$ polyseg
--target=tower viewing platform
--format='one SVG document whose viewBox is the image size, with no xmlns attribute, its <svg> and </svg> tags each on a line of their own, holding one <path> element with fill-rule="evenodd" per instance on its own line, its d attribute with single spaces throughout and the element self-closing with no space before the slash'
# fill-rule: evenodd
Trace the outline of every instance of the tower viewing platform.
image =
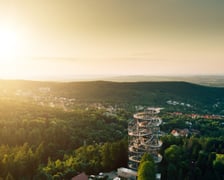
<svg viewBox="0 0 224 180">
<path fill-rule="evenodd" d="M 161 132 L 160 131 L 160 127 L 159 127 L 162 122 L 162 120 L 158 115 L 160 112 L 160 108 L 147 108 L 144 112 L 140 112 L 133 115 L 133 120 L 129 122 L 128 128 L 129 142 L 129 168 L 134 169 L 132 170 L 137 170 L 139 164 L 142 156 L 145 153 L 149 153 L 153 158 L 155 163 L 158 163 L 162 161 L 162 157 L 159 153 L 159 150 L 162 145 L 162 142 L 159 137 L 160 137 Z"/>
</svg>

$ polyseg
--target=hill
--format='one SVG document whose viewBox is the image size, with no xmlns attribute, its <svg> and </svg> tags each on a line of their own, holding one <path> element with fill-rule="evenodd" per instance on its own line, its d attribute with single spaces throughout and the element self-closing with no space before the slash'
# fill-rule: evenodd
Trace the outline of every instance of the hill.
<svg viewBox="0 0 224 180">
<path fill-rule="evenodd" d="M 114 103 L 118 104 L 120 103 L 124 104 L 141 105 L 167 106 L 167 101 L 173 101 L 177 102 L 183 106 L 187 104 L 195 109 L 203 109 L 209 112 L 221 112 L 224 102 L 224 88 L 210 87 L 195 84 L 184 82 L 112 82 L 102 81 L 80 82 L 66 82 L 62 83 L 56 82 L 49 82 L 27 81 L 5 81 L 1 80 L 0 83 L 0 91 L 14 94 L 18 91 L 22 91 L 36 94 L 39 93 L 41 88 L 48 88 L 50 95 L 59 97 L 74 98 L 79 102 L 99 102 Z M 175 106 L 176 109 L 178 106 Z"/>
<path fill-rule="evenodd" d="M 101 78 L 102 80 L 120 82 L 153 82 L 172 81 L 182 81 L 197 84 L 208 86 L 217 87 L 224 87 L 224 76 L 222 75 L 195 75 L 177 76 L 146 76 L 135 75 L 131 76 L 118 76 L 103 78 Z"/>
</svg>

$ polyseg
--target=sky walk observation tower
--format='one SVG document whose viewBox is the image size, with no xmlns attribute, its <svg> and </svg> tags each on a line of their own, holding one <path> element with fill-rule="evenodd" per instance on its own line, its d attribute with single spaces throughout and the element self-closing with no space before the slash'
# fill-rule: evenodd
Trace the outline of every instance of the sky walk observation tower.
<svg viewBox="0 0 224 180">
<path fill-rule="evenodd" d="M 160 113 L 160 108 L 148 108 L 143 112 L 141 112 L 134 114 L 133 119 L 128 125 L 129 144 L 128 149 L 129 147 L 129 161 L 128 165 L 130 169 L 137 170 L 139 164 L 142 156 L 145 152 L 149 153 L 153 158 L 155 163 L 158 163 L 162 161 L 162 157 L 159 153 L 159 150 L 162 145 L 162 140 L 161 142 L 159 136 L 160 138 L 161 133 L 160 131 L 160 127 L 159 127 L 162 122 L 161 118 L 158 117 L 159 111 Z"/>
</svg>

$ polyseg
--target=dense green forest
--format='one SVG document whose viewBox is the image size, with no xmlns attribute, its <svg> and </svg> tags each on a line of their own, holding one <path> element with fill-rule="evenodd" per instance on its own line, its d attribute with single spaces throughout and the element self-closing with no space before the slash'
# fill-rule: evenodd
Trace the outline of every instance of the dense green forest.
<svg viewBox="0 0 224 180">
<path fill-rule="evenodd" d="M 220 180 L 224 178 L 224 121 L 223 117 L 224 89 L 206 87 L 182 82 L 128 83 L 96 82 L 57 83 L 20 81 L 1 81 L 0 86 L 0 178 L 5 179 L 69 179 L 81 172 L 85 172 L 90 175 L 115 170 L 120 167 L 126 167 L 128 160 L 128 144 L 127 129 L 128 123 L 134 113 L 143 108 L 151 105 L 164 107 L 160 115 L 164 122 L 161 126 L 161 130 L 166 133 L 161 137 L 163 145 L 160 151 L 163 156 L 163 161 L 156 166 L 156 170 L 162 174 L 162 179 L 215 179 Z M 189 133 L 185 136 L 174 136 L 169 133 L 174 129 L 188 129 Z M 212 117 L 213 113 L 220 114 Z M 173 114 L 178 111 L 182 113 Z M 167 104 L 169 100 L 173 101 Z"/>
<path fill-rule="evenodd" d="M 121 114 L 119 118 L 114 116 L 108 117 L 103 111 L 97 110 L 84 110 L 78 109 L 69 112 L 65 112 L 59 109 L 55 109 L 33 105 L 26 103 L 7 100 L 1 100 L 0 113 L 1 111 L 0 122 L 0 153 L 1 157 L 0 168 L 3 168 L 0 172 L 0 176 L 6 177 L 9 172 L 14 177 L 23 177 L 26 179 L 34 178 L 34 176 L 37 172 L 38 168 L 41 164 L 45 164 L 51 160 L 63 159 L 66 154 L 72 154 L 74 150 L 84 145 L 99 145 L 103 143 L 112 143 L 120 140 L 126 137 L 127 129 L 126 117 Z M 31 172 L 30 167 L 34 167 Z M 20 171 L 18 168 L 19 165 Z"/>
</svg>

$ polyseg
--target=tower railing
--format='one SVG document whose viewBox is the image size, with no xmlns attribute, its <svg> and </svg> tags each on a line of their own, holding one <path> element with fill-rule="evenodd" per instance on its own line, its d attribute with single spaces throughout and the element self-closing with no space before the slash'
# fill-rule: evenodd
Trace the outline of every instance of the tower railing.
<svg viewBox="0 0 224 180">
<path fill-rule="evenodd" d="M 160 136 L 161 132 L 159 127 L 162 122 L 162 120 L 158 115 L 160 112 L 160 108 L 147 108 L 144 112 L 140 112 L 133 115 L 133 120 L 129 123 L 128 127 L 129 143 L 129 168 L 136 170 L 137 170 L 140 161 L 143 154 L 147 152 L 148 153 L 153 157 L 155 163 L 158 163 L 162 161 L 162 157 L 159 153 L 159 150 L 162 145 L 162 141 L 160 140 Z"/>
</svg>

